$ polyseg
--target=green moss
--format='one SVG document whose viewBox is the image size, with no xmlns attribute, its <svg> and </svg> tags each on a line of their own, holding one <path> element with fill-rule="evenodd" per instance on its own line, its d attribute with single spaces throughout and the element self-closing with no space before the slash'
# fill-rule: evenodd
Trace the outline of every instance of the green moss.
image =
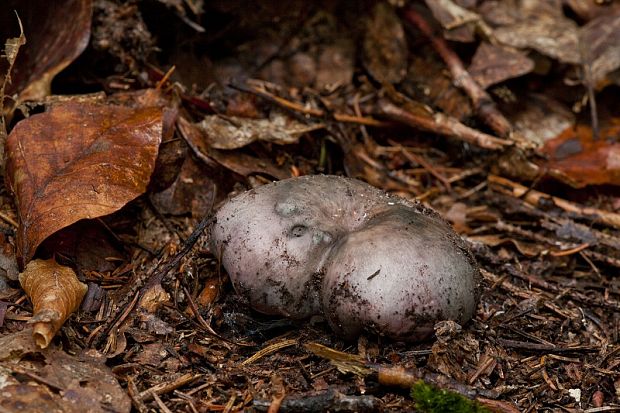
<svg viewBox="0 0 620 413">
<path fill-rule="evenodd" d="M 489 410 L 478 403 L 452 391 L 444 390 L 428 384 L 421 380 L 412 385 L 411 395 L 415 403 L 416 410 L 426 413 L 491 413 Z"/>
</svg>

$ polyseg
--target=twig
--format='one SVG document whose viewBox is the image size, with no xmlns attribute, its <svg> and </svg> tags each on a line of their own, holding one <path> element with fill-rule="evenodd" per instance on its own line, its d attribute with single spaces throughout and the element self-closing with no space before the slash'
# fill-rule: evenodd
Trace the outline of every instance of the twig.
<svg viewBox="0 0 620 413">
<path fill-rule="evenodd" d="M 19 226 L 19 224 L 13 219 L 8 215 L 5 213 L 0 211 L 0 219 L 1 219 L 13 226 L 14 228 L 18 228 Z"/>
<path fill-rule="evenodd" d="M 508 146 L 513 145 L 514 142 L 492 136 L 469 127 L 451 117 L 438 112 L 434 113 L 429 111 L 425 114 L 414 113 L 401 108 L 385 100 L 381 100 L 378 105 L 378 108 L 381 113 L 390 119 L 410 126 L 446 136 L 450 136 L 483 148 L 488 149 L 498 150 Z"/>
<path fill-rule="evenodd" d="M 140 393 L 132 377 L 128 377 L 127 382 L 127 392 L 131 399 L 133 407 L 140 413 L 147 413 L 148 409 L 140 396 Z"/>
<path fill-rule="evenodd" d="M 597 221 L 616 228 L 620 228 L 620 214 L 610 212 L 595 208 L 582 206 L 558 197 L 553 196 L 531 189 L 502 177 L 490 174 L 488 177 L 489 187 L 498 191 L 512 196 L 518 198 L 522 198 L 524 201 L 533 206 L 539 206 L 541 202 L 550 201 L 555 205 L 567 212 L 577 214 L 583 217 L 595 218 Z"/>
<path fill-rule="evenodd" d="M 221 337 L 216 333 L 208 322 L 202 316 L 199 311 L 199 310 L 191 296 L 190 292 L 185 285 L 182 285 L 183 290 L 186 295 L 187 300 L 190 307 L 194 315 L 197 319 L 199 324 L 208 332 L 212 335 L 219 338 Z"/>
<path fill-rule="evenodd" d="M 308 343 L 303 346 L 311 352 L 320 357 L 328 359 L 339 371 L 346 373 L 352 373 L 362 377 L 372 375 L 376 375 L 380 384 L 387 386 L 392 386 L 410 389 L 414 383 L 420 380 L 433 384 L 441 388 L 451 390 L 471 399 L 481 396 L 489 398 L 497 398 L 498 394 L 492 390 L 480 389 L 467 385 L 462 384 L 451 378 L 440 374 L 426 373 L 419 369 L 408 369 L 398 366 L 388 366 L 368 362 L 358 355 L 344 353 L 316 343 Z"/>
<path fill-rule="evenodd" d="M 402 152 L 404 156 L 414 163 L 416 163 L 426 170 L 433 176 L 437 178 L 445 187 L 449 191 L 451 191 L 451 185 L 449 180 L 435 169 L 424 157 L 418 155 L 403 148 Z"/>
<path fill-rule="evenodd" d="M 580 57 L 584 74 L 584 81 L 587 92 L 590 111 L 592 131 L 592 138 L 595 142 L 599 139 L 600 135 L 597 107 L 592 75 L 592 67 L 590 53 L 588 53 L 588 49 L 584 44 L 581 35 L 579 38 L 579 47 Z"/>
<path fill-rule="evenodd" d="M 177 389 L 185 385 L 194 381 L 202 376 L 201 374 L 187 373 L 171 381 L 166 382 L 158 384 L 140 393 L 139 397 L 143 401 L 147 401 L 155 394 L 159 395 L 167 393 Z"/>
<path fill-rule="evenodd" d="M 450 49 L 446 41 L 441 37 L 434 34 L 430 26 L 422 16 L 412 8 L 406 8 L 403 13 L 406 20 L 417 27 L 431 42 L 437 52 L 445 62 L 451 72 L 454 84 L 464 90 L 471 99 L 477 113 L 484 123 L 488 125 L 494 132 L 503 137 L 509 136 L 512 129 L 510 123 L 498 109 L 492 99 L 485 90 L 481 88 L 467 71 L 462 62 L 456 53 Z"/>
<path fill-rule="evenodd" d="M 275 343 L 264 348 L 259 351 L 247 359 L 240 363 L 240 366 L 246 366 L 268 355 L 276 352 L 284 348 L 292 346 L 297 344 L 299 340 L 293 339 L 288 339 L 290 340 L 285 340 Z"/>
<path fill-rule="evenodd" d="M 181 250 L 158 271 L 154 272 L 147 280 L 144 287 L 142 288 L 142 292 L 146 291 L 149 288 L 154 285 L 161 283 L 165 275 L 173 269 L 177 267 L 183 257 L 185 257 L 193 247 L 204 231 L 211 223 L 216 218 L 212 215 L 208 215 L 200 221 L 200 222 L 191 234 L 185 241 Z"/>
<path fill-rule="evenodd" d="M 116 307 L 109 316 L 105 324 L 100 326 L 97 335 L 93 337 L 94 344 L 99 345 L 108 334 L 112 331 L 115 326 L 120 326 L 126 317 L 130 314 L 138 300 L 145 292 L 154 286 L 161 283 L 165 275 L 177 266 L 181 260 L 192 248 L 208 225 L 213 221 L 214 216 L 208 214 L 198 225 L 184 243 L 180 251 L 170 260 L 159 269 L 159 264 L 146 279 L 140 279 L 133 288 L 126 296 L 132 296 L 131 301 L 127 300 L 125 303 Z"/>
<path fill-rule="evenodd" d="M 318 413 L 328 411 L 332 411 L 336 412 L 341 411 L 370 412 L 381 411 L 382 403 L 380 399 L 374 396 L 368 395 L 355 396 L 343 394 L 334 389 L 330 388 L 329 390 L 317 395 L 295 398 L 286 397 L 281 401 L 278 411 L 282 413 L 294 412 Z M 253 402 L 254 409 L 265 412 L 273 401 L 256 399 Z"/>
<path fill-rule="evenodd" d="M 315 117 L 320 117 L 322 118 L 329 115 L 324 110 L 306 107 L 298 103 L 290 101 L 266 91 L 251 86 L 247 86 L 236 84 L 230 84 L 229 86 L 240 91 L 253 94 L 292 111 Z M 358 116 L 339 113 L 334 113 L 332 115 L 333 119 L 340 122 L 360 124 L 361 125 L 377 127 L 383 127 L 390 126 L 390 123 L 378 120 L 371 117 Z"/>
<path fill-rule="evenodd" d="M 497 342 L 503 346 L 518 349 L 540 352 L 560 353 L 573 352 L 598 352 L 601 348 L 594 346 L 584 346 L 562 347 L 551 344 L 545 344 L 526 342 L 512 340 L 499 338 Z"/>
</svg>

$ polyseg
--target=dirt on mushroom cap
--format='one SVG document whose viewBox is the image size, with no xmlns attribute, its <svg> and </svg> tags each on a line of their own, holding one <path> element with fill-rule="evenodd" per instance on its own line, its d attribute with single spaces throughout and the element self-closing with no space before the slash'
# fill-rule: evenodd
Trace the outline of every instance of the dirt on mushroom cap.
<svg viewBox="0 0 620 413">
<path fill-rule="evenodd" d="M 348 337 L 355 337 L 365 330 L 397 339 L 412 341 L 423 340 L 431 334 L 435 322 L 448 319 L 463 323 L 470 319 L 475 309 L 479 295 L 479 275 L 477 267 L 465 244 L 444 220 L 429 208 L 385 193 L 361 181 L 335 176 L 316 175 L 284 180 L 253 189 L 230 200 L 218 211 L 216 223 L 211 227 L 211 241 L 215 255 L 220 256 L 237 292 L 244 296 L 252 307 L 261 312 L 299 318 L 323 313 L 336 333 Z"/>
</svg>

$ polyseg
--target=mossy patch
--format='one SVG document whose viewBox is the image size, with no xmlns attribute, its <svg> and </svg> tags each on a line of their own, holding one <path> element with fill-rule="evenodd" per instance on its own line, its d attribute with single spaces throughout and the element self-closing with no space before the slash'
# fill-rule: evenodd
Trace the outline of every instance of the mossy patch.
<svg viewBox="0 0 620 413">
<path fill-rule="evenodd" d="M 469 399 L 457 393 L 448 390 L 440 389 L 434 386 L 428 384 L 421 380 L 413 385 L 411 389 L 411 395 L 414 401 L 416 409 L 425 413 L 490 413 L 492 412 L 475 401 Z"/>
</svg>

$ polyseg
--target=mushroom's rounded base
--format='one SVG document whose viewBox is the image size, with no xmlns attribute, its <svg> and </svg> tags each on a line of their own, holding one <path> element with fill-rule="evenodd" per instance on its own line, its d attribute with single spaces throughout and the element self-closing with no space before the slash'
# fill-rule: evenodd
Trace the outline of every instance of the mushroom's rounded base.
<svg viewBox="0 0 620 413">
<path fill-rule="evenodd" d="M 364 330 L 394 339 L 406 341 L 421 341 L 430 338 L 435 323 L 444 320 L 451 320 L 461 323 L 468 321 L 474 314 L 478 296 L 478 271 L 468 253 L 463 249 L 462 242 L 446 223 L 436 217 L 423 214 L 409 208 L 398 207 L 374 217 L 364 229 L 347 235 L 333 250 L 328 262 L 322 290 L 322 301 L 325 315 L 332 328 L 341 335 L 351 338 L 358 336 Z"/>
<path fill-rule="evenodd" d="M 266 314 L 277 314 L 299 319 L 322 314 L 338 334 L 353 339 L 365 330 L 399 340 L 414 341 L 424 340 L 432 334 L 435 323 L 442 320 L 451 320 L 463 323 L 472 317 L 478 300 L 479 272 L 464 243 L 446 222 L 428 208 L 388 194 L 361 181 L 341 177 L 318 175 L 284 180 L 253 189 L 230 200 L 217 212 L 216 221 L 210 228 L 212 250 L 227 271 L 237 292 L 245 297 L 253 308 Z"/>
</svg>

